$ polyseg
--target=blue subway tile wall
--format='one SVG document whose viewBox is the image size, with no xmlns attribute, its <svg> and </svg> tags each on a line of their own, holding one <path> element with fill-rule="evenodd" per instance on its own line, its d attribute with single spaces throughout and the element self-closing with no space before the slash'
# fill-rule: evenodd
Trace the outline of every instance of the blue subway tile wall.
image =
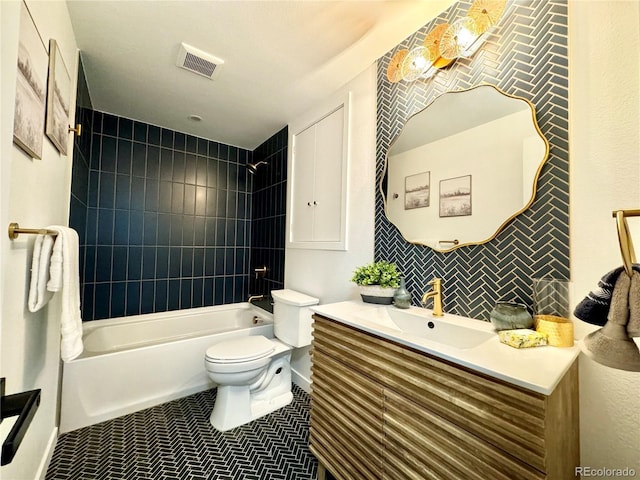
<svg viewBox="0 0 640 480">
<path fill-rule="evenodd" d="M 70 200 L 70 212 L 69 225 L 76 230 L 79 236 L 80 249 L 79 254 L 79 267 L 82 272 L 86 266 L 84 262 L 86 253 L 85 240 L 87 217 L 87 208 L 89 196 L 90 172 L 90 165 L 93 110 L 92 104 L 85 76 L 82 59 L 80 54 L 78 73 L 76 111 L 75 119 L 81 124 L 81 136 L 74 136 L 72 175 L 71 193 Z"/>
<path fill-rule="evenodd" d="M 378 183 L 381 178 L 388 148 L 407 120 L 442 93 L 484 83 L 496 85 L 508 94 L 528 99 L 534 104 L 540 129 L 550 143 L 550 155 L 539 177 L 536 199 L 528 210 L 508 224 L 496 238 L 484 245 L 464 247 L 449 253 L 438 253 L 426 247 L 407 243 L 393 225 L 385 219 L 382 195 L 376 192 L 375 258 L 395 261 L 407 278 L 407 286 L 414 294 L 414 303 L 428 287 L 426 283 L 433 277 L 444 278 L 444 306 L 446 311 L 475 318 L 488 319 L 489 313 L 497 300 L 515 300 L 532 305 L 532 279 L 545 276 L 565 279 L 569 277 L 569 191 L 568 102 L 567 0 L 509 0 L 501 21 L 478 52 L 469 59 L 460 59 L 430 79 L 392 84 L 386 79 L 386 70 L 393 55 L 402 48 L 410 49 L 422 44 L 427 33 L 436 25 L 464 17 L 472 1 L 464 0 L 455 4 L 383 57 L 378 61 L 377 156 L 376 164 Z"/>
<path fill-rule="evenodd" d="M 84 260 L 82 272 L 82 320 L 91 320 L 245 301 L 249 291 L 249 273 L 252 183 L 245 166 L 254 157 L 251 151 L 88 109 L 85 116 L 91 119 L 87 127 L 83 154 L 79 155 L 79 167 L 74 169 L 74 186 L 71 203 L 70 225 L 80 232 Z"/>
<path fill-rule="evenodd" d="M 254 185 L 252 199 L 251 258 L 251 267 L 250 294 L 269 294 L 271 290 L 284 288 L 285 221 L 286 213 L 287 148 L 288 144 L 288 128 L 285 127 L 254 150 L 253 155 L 253 162 L 266 161 L 266 165 L 260 165 L 254 177 Z M 256 278 L 253 269 L 267 267 L 266 276 Z"/>
</svg>

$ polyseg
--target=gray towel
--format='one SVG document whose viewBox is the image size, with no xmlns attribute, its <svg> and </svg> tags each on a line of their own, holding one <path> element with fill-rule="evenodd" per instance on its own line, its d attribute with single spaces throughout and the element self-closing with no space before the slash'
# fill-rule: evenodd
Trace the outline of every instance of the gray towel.
<svg viewBox="0 0 640 480">
<path fill-rule="evenodd" d="M 612 293 L 611 306 L 608 316 L 608 320 L 604 327 L 587 335 L 583 341 L 583 350 L 586 355 L 599 363 L 613 368 L 630 371 L 640 371 L 640 353 L 636 344 L 628 335 L 627 330 L 630 313 L 629 296 L 631 284 L 631 279 L 627 274 L 619 275 Z"/>
<path fill-rule="evenodd" d="M 630 337 L 640 337 L 640 272 L 634 270 L 631 278 L 629 296 L 629 306 L 630 314 L 627 326 L 627 332 Z"/>
<path fill-rule="evenodd" d="M 574 311 L 574 316 L 579 319 L 591 324 L 602 326 L 606 324 L 611 303 L 611 299 L 615 284 L 620 275 L 624 271 L 624 267 L 619 267 L 604 275 L 598 283 L 598 287 L 589 293 L 576 307 Z M 640 272 L 640 264 L 633 264 L 634 271 Z"/>
</svg>

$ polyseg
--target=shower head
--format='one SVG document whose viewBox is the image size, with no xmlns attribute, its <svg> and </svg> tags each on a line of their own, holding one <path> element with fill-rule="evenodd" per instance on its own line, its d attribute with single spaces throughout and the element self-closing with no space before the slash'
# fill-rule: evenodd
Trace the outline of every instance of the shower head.
<svg viewBox="0 0 640 480">
<path fill-rule="evenodd" d="M 265 161 L 260 161 L 254 164 L 250 163 L 246 165 L 247 168 L 250 174 L 256 174 L 258 166 L 263 165 L 261 164 L 267 165 L 269 164 Z"/>
</svg>

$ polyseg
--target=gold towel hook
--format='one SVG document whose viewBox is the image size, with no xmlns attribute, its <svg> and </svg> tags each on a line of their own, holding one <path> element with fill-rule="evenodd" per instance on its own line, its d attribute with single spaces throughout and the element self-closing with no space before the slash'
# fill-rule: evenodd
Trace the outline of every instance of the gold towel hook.
<svg viewBox="0 0 640 480">
<path fill-rule="evenodd" d="M 80 124 L 76 124 L 75 128 L 70 125 L 69 124 L 68 131 L 70 132 L 74 132 L 77 137 L 80 137 L 82 132 L 82 125 Z"/>
<path fill-rule="evenodd" d="M 613 211 L 616 218 L 618 237 L 620 249 L 623 261 L 624 269 L 629 276 L 632 276 L 633 270 L 632 271 L 633 265 L 636 261 L 635 253 L 632 241 L 630 236 L 629 229 L 626 219 L 626 215 L 632 216 L 636 216 L 638 211 L 625 212 L 624 210 Z"/>
</svg>

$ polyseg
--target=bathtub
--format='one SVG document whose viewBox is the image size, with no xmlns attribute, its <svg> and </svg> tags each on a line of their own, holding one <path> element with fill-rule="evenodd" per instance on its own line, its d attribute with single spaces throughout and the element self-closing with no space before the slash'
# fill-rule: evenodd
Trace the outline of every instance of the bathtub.
<svg viewBox="0 0 640 480">
<path fill-rule="evenodd" d="M 83 331 L 84 353 L 76 359 L 63 364 L 62 387 L 60 415 L 60 432 L 63 433 L 127 414 L 210 388 L 214 386 L 204 368 L 204 354 L 209 346 L 226 339 L 248 335 L 262 335 L 273 339 L 273 315 L 246 303 L 231 304 L 87 322 Z"/>
</svg>

